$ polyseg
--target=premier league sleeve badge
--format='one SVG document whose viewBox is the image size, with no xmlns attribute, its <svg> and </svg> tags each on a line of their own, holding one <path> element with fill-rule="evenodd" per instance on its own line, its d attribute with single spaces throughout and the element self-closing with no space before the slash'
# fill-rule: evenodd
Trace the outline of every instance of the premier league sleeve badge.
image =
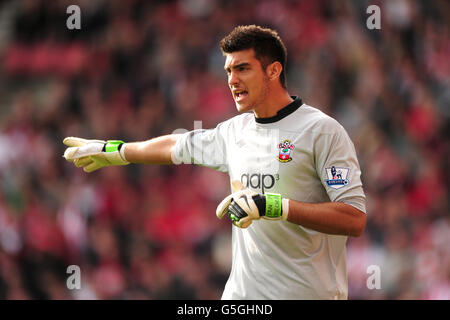
<svg viewBox="0 0 450 320">
<path fill-rule="evenodd" d="M 338 189 L 349 184 L 348 176 L 349 172 L 349 168 L 339 167 L 331 166 L 333 167 L 325 168 L 327 176 L 328 179 L 324 180 L 327 185 L 327 186 L 335 189 Z"/>
</svg>

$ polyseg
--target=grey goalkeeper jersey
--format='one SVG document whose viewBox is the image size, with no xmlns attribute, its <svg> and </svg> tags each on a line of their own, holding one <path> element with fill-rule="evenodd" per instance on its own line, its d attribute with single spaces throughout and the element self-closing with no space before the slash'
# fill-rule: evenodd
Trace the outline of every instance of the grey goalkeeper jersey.
<svg viewBox="0 0 450 320">
<path fill-rule="evenodd" d="M 257 118 L 251 113 L 244 113 L 219 124 L 216 128 L 208 130 L 195 130 L 183 134 L 177 142 L 173 153 L 177 161 L 198 164 L 228 173 L 231 180 L 239 179 L 246 187 L 260 193 L 272 192 L 281 194 L 284 198 L 305 202 L 316 203 L 335 201 L 347 203 L 366 213 L 365 198 L 360 177 L 360 170 L 354 146 L 345 130 L 337 121 L 315 108 L 302 103 L 298 97 L 272 118 Z M 272 221 L 261 219 L 255 221 L 246 229 L 232 227 L 232 269 L 221 299 L 347 299 L 348 293 L 346 262 L 346 236 L 324 234 L 286 221 Z"/>
</svg>

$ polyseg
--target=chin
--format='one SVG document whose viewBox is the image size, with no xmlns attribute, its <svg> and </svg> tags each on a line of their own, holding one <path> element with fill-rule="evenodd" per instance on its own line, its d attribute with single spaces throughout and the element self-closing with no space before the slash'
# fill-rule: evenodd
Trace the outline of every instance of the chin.
<svg viewBox="0 0 450 320">
<path fill-rule="evenodd" d="M 237 111 L 242 113 L 243 112 L 247 112 L 252 110 L 252 107 L 251 106 L 239 104 L 237 102 L 235 103 Z"/>
</svg>

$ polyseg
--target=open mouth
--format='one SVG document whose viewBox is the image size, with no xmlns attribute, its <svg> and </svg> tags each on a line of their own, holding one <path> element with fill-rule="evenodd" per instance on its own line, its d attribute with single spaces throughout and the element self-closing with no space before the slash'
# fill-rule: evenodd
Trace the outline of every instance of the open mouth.
<svg viewBox="0 0 450 320">
<path fill-rule="evenodd" d="M 240 102 L 245 99 L 248 95 L 248 92 L 246 91 L 237 91 L 235 92 L 234 93 L 234 94 L 236 102 Z"/>
</svg>

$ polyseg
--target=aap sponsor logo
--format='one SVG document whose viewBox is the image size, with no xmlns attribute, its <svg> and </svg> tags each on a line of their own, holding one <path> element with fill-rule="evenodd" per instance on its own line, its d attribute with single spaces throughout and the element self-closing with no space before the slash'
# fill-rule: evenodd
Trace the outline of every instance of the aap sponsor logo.
<svg viewBox="0 0 450 320">
<path fill-rule="evenodd" d="M 276 180 L 277 182 L 280 178 L 278 174 L 274 175 L 268 174 L 260 174 L 254 173 L 256 174 L 242 174 L 241 177 L 241 183 L 245 186 L 243 187 L 247 188 L 251 187 L 253 189 L 257 190 L 261 190 L 262 194 L 264 194 L 266 190 L 266 189 L 270 189 L 274 187 Z"/>
</svg>

